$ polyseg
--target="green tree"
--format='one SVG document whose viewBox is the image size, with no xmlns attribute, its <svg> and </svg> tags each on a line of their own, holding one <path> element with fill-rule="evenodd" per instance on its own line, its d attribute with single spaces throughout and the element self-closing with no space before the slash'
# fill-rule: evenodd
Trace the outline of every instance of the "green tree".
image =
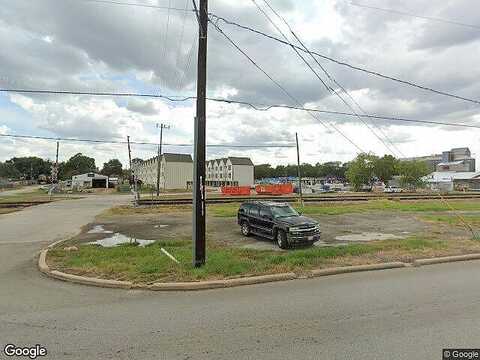
<svg viewBox="0 0 480 360">
<path fill-rule="evenodd" d="M 104 175 L 110 176 L 114 175 L 121 176 L 122 174 L 122 163 L 117 159 L 112 159 L 105 163 L 104 162 L 103 168 L 100 172 Z"/>
<path fill-rule="evenodd" d="M 261 164 L 259 165 L 255 165 L 254 169 L 254 173 L 255 179 L 269 178 L 274 176 L 274 171 L 275 171 L 271 166 L 270 164 Z"/>
<path fill-rule="evenodd" d="M 374 173 L 377 178 L 386 184 L 390 180 L 391 180 L 394 175 L 397 175 L 398 167 L 398 160 L 391 155 L 384 155 L 384 156 L 375 160 L 374 165 Z"/>
<path fill-rule="evenodd" d="M 398 170 L 400 177 L 400 183 L 402 187 L 412 188 L 414 189 L 423 186 L 424 182 L 423 182 L 422 178 L 427 175 L 430 171 L 427 164 L 422 161 L 401 161 L 398 165 Z"/>
<path fill-rule="evenodd" d="M 371 184 L 373 180 L 374 176 L 374 170 L 375 162 L 379 158 L 372 154 L 360 153 L 351 163 L 350 161 L 348 169 L 346 172 L 346 176 L 348 180 L 353 187 L 355 191 L 361 190 L 362 186 Z"/>
<path fill-rule="evenodd" d="M 5 163 L 0 162 L 0 178 L 13 179 L 18 179 L 21 177 L 21 173 L 17 170 L 13 164 L 5 162 Z"/>
<path fill-rule="evenodd" d="M 73 156 L 65 163 L 60 164 L 59 169 L 59 177 L 62 179 L 68 179 L 75 175 L 79 175 L 84 173 L 93 172 L 97 171 L 95 164 L 95 159 L 84 155 L 82 153 L 78 153 Z"/>
<path fill-rule="evenodd" d="M 21 177 L 31 180 L 38 179 L 39 174 L 50 175 L 52 162 L 44 160 L 38 157 L 15 157 L 5 162 L 11 169 L 12 166 L 19 172 Z"/>
</svg>

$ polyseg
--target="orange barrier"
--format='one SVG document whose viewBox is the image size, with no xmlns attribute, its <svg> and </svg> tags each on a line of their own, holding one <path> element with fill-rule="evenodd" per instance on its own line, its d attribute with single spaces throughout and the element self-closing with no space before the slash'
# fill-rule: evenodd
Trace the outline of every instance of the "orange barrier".
<svg viewBox="0 0 480 360">
<path fill-rule="evenodd" d="M 222 186 L 221 189 L 222 195 L 250 195 L 250 186 Z"/>
<path fill-rule="evenodd" d="M 293 184 L 289 183 L 284 183 L 286 184 L 266 184 L 256 185 L 255 189 L 258 195 L 280 195 L 293 193 Z"/>
</svg>

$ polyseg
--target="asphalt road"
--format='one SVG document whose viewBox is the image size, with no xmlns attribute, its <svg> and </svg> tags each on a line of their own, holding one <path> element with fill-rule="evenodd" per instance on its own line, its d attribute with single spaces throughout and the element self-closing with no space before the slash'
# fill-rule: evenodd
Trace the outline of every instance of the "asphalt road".
<svg viewBox="0 0 480 360">
<path fill-rule="evenodd" d="M 126 198 L 97 196 L 86 199 L 58 202 L 26 209 L 21 212 L 0 216 L 0 348 L 9 343 L 20 345 L 41 344 L 48 348 L 48 359 L 360 359 L 441 359 L 441 349 L 445 347 L 480 347 L 478 320 L 480 316 L 480 284 L 475 281 L 480 274 L 480 262 L 465 262 L 424 267 L 340 275 L 329 277 L 235 288 L 183 293 L 169 293 L 92 288 L 48 279 L 36 270 L 36 255 L 42 246 L 77 232 L 82 225 L 91 221 L 96 213 Z"/>
</svg>

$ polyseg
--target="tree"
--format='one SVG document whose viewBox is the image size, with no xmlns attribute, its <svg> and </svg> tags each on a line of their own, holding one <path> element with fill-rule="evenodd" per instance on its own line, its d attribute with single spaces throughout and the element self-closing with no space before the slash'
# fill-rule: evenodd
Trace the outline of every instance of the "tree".
<svg viewBox="0 0 480 360">
<path fill-rule="evenodd" d="M 12 163 L 5 162 L 5 163 L 0 162 L 0 178 L 13 179 L 19 179 L 21 176 L 21 174 L 15 167 Z"/>
<path fill-rule="evenodd" d="M 348 180 L 353 187 L 355 191 L 360 191 L 363 185 L 369 185 L 372 183 L 374 176 L 374 170 L 375 162 L 379 158 L 372 154 L 360 153 L 351 163 L 350 161 L 348 169 L 346 172 L 346 176 Z"/>
<path fill-rule="evenodd" d="M 259 165 L 255 165 L 254 169 L 254 173 L 255 179 L 269 178 L 274 176 L 274 171 L 275 171 L 271 166 L 270 164 L 261 164 Z"/>
<path fill-rule="evenodd" d="M 47 175 L 51 173 L 51 167 L 52 163 L 37 157 L 15 157 L 5 162 L 11 170 L 11 166 L 17 170 L 21 177 L 31 180 L 38 179 L 38 176 L 42 174 Z"/>
<path fill-rule="evenodd" d="M 412 188 L 416 188 L 422 186 L 423 182 L 422 178 L 430 172 L 428 166 L 425 162 L 421 161 L 401 161 L 398 166 L 398 169 L 400 177 L 400 183 L 402 187 Z"/>
<path fill-rule="evenodd" d="M 384 156 L 375 160 L 374 165 L 374 173 L 377 178 L 384 183 L 387 184 L 387 182 L 393 178 L 393 176 L 398 174 L 398 160 L 391 155 L 384 155 Z"/>
<path fill-rule="evenodd" d="M 78 153 L 73 156 L 65 163 L 60 164 L 59 168 L 60 178 L 65 180 L 70 178 L 75 175 L 79 175 L 84 173 L 93 172 L 97 171 L 95 164 L 95 159 L 84 155 L 82 153 Z"/>
<path fill-rule="evenodd" d="M 104 162 L 103 168 L 100 172 L 104 175 L 110 176 L 114 175 L 121 176 L 122 174 L 122 163 L 117 159 L 112 159 L 105 163 Z"/>
</svg>

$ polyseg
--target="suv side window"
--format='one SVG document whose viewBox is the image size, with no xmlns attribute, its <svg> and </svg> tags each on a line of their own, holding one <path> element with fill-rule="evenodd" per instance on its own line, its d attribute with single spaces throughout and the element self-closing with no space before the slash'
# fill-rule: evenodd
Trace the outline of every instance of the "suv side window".
<svg viewBox="0 0 480 360">
<path fill-rule="evenodd" d="M 251 205 L 245 204 L 246 205 L 242 205 L 239 211 L 240 213 L 244 215 L 248 215 L 249 211 L 249 210 L 251 207 Z"/>
<path fill-rule="evenodd" d="M 259 216 L 259 210 L 258 206 L 252 205 L 249 210 L 249 212 L 248 212 L 250 216 Z"/>
<path fill-rule="evenodd" d="M 267 208 L 262 207 L 261 209 L 260 207 L 260 211 L 259 213 L 260 217 L 265 217 L 263 216 L 269 217 L 273 216 L 271 215 L 271 211 Z"/>
</svg>

